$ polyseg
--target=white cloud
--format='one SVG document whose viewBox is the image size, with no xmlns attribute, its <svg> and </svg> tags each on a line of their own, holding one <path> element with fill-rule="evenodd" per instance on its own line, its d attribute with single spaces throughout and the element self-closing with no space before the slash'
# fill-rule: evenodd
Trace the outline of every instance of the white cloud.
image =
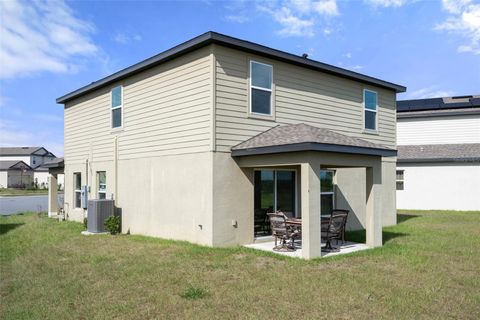
<svg viewBox="0 0 480 320">
<path fill-rule="evenodd" d="M 442 5 L 444 9 L 445 10 L 451 13 L 458 14 L 460 14 L 466 6 L 472 2 L 471 0 L 442 0 Z"/>
<path fill-rule="evenodd" d="M 0 1 L 0 9 L 2 20 L 0 24 L 0 35 L 2 40 L 0 44 L 0 78 L 14 78 L 44 71 L 59 73 L 74 72 L 79 68 L 74 58 L 97 55 L 99 49 L 93 42 L 90 36 L 94 31 L 94 27 L 91 23 L 77 18 L 71 8 L 64 2 L 60 0 L 50 1 L 42 1 L 28 2 L 19 0 L 17 1 Z"/>
<path fill-rule="evenodd" d="M 405 94 L 408 99 L 422 99 L 426 98 L 443 97 L 453 96 L 455 93 L 454 91 L 446 90 L 442 90 L 437 87 L 439 86 L 432 86 L 420 89 L 410 92 L 408 92 Z"/>
<path fill-rule="evenodd" d="M 317 1 L 312 3 L 312 6 L 315 12 L 329 16 L 334 16 L 339 15 L 338 6 L 337 8 L 336 0 L 326 0 L 324 1 Z"/>
<path fill-rule="evenodd" d="M 113 38 L 114 41 L 120 44 L 124 44 L 122 45 L 128 44 L 134 41 L 141 41 L 142 39 L 142 37 L 140 35 L 136 34 L 131 34 L 119 32 Z"/>
<path fill-rule="evenodd" d="M 353 71 L 358 71 L 365 68 L 365 66 L 361 65 L 353 65 L 351 66 L 347 66 L 346 69 L 355 70 Z"/>
<path fill-rule="evenodd" d="M 5 147 L 26 146 L 43 146 L 58 156 L 63 156 L 63 143 L 58 137 L 54 137 L 51 130 L 38 130 L 33 133 L 23 129 L 24 125 L 10 120 L 0 119 L 0 145 Z"/>
<path fill-rule="evenodd" d="M 345 57 L 349 59 L 353 58 L 352 57 L 352 54 L 350 52 L 346 52 L 348 53 L 344 54 Z"/>
<path fill-rule="evenodd" d="M 271 15 L 276 22 L 280 24 L 281 28 L 277 33 L 284 36 L 296 36 L 311 37 L 315 35 L 315 30 L 320 18 L 327 18 L 336 16 L 340 14 L 337 5 L 336 0 L 321 0 L 317 1 L 307 0 L 288 0 L 290 1 L 268 2 L 257 6 L 257 9 L 261 12 L 265 12 Z M 327 35 L 333 31 L 329 27 L 323 28 L 323 33 Z"/>
<path fill-rule="evenodd" d="M 469 40 L 467 44 L 463 44 L 458 47 L 458 52 L 471 52 L 475 54 L 480 54 L 480 4 L 476 4 L 469 0 L 462 0 L 458 1 L 444 0 L 442 3 L 444 8 L 450 15 L 445 21 L 435 26 L 435 30 L 445 31 L 449 33 L 460 35 Z"/>
<path fill-rule="evenodd" d="M 305 36 L 310 37 L 314 35 L 313 28 L 312 28 L 314 23 L 312 19 L 303 19 L 294 15 L 290 9 L 286 7 L 282 7 L 280 10 L 276 10 L 272 12 L 274 18 L 282 27 L 278 32 L 279 34 L 287 36 Z"/>
<path fill-rule="evenodd" d="M 227 15 L 225 18 L 227 21 L 239 23 L 244 23 L 249 21 L 250 19 L 249 20 L 248 16 L 239 14 L 240 15 Z"/>
<path fill-rule="evenodd" d="M 400 7 L 407 3 L 409 1 L 405 0 L 363 0 L 367 3 L 375 7 Z"/>
</svg>

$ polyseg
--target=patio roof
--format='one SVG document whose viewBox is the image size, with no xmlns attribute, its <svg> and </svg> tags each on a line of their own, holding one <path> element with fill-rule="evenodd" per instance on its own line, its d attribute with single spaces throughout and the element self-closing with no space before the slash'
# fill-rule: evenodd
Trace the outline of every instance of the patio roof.
<svg viewBox="0 0 480 320">
<path fill-rule="evenodd" d="M 301 151 L 320 151 L 383 156 L 396 156 L 397 152 L 393 149 L 358 138 L 348 136 L 322 128 L 318 128 L 304 123 L 274 127 L 247 140 L 231 148 L 233 157 L 243 156 L 278 153 Z"/>
<path fill-rule="evenodd" d="M 41 167 L 51 169 L 60 168 L 64 168 L 64 158 L 62 157 L 60 158 L 56 158 L 51 161 L 46 162 L 41 165 Z"/>
</svg>

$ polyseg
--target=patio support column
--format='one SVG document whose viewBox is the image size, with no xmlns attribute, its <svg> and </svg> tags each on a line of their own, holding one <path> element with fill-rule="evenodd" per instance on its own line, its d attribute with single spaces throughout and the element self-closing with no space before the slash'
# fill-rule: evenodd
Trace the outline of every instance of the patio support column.
<svg viewBox="0 0 480 320">
<path fill-rule="evenodd" d="M 320 209 L 320 164 L 313 161 L 301 164 L 301 193 L 302 233 L 302 257 L 306 259 L 316 258 L 321 256 L 321 232 Z"/>
<path fill-rule="evenodd" d="M 55 174 L 49 173 L 48 182 L 48 215 L 49 217 L 56 216 L 58 213 L 58 187 L 57 174 Z"/>
<path fill-rule="evenodd" d="M 382 246 L 382 227 L 381 214 L 378 203 L 379 191 L 381 180 L 381 163 L 370 167 L 366 167 L 366 244 L 371 247 L 377 247 Z"/>
</svg>

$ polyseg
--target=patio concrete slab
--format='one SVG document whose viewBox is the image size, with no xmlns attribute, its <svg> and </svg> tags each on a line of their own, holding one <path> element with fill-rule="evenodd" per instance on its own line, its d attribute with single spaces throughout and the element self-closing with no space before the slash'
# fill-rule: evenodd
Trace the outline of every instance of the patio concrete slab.
<svg viewBox="0 0 480 320">
<path fill-rule="evenodd" d="M 275 245 L 273 240 L 269 241 L 264 241 L 257 243 L 245 245 L 245 247 L 260 250 L 265 251 L 296 258 L 302 258 L 302 250 L 300 246 L 297 247 L 295 251 L 286 252 L 284 251 L 274 251 L 273 248 Z M 340 247 L 340 252 L 322 252 L 321 257 L 328 257 L 345 254 L 351 253 L 363 250 L 369 249 L 370 247 L 363 243 L 359 243 L 351 242 L 346 241 L 344 244 L 338 243 L 338 246 L 334 241 L 334 247 Z"/>
</svg>

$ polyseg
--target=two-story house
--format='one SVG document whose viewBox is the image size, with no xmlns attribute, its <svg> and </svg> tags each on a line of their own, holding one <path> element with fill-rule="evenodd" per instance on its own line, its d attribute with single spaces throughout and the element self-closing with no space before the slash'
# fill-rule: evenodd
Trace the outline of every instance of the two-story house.
<svg viewBox="0 0 480 320">
<path fill-rule="evenodd" d="M 397 141 L 398 147 L 397 182 L 397 208 L 403 209 L 480 210 L 480 95 L 472 96 L 466 96 L 405 100 L 397 102 Z"/>
<path fill-rule="evenodd" d="M 16 162 L 22 161 L 29 166 L 28 172 L 34 170 L 31 174 L 31 178 L 27 184 L 23 183 L 22 185 L 31 187 L 34 182 L 40 187 L 48 187 L 48 170 L 42 166 L 44 163 L 52 161 L 55 159 L 55 155 L 43 147 L 0 147 L 0 161 L 5 161 L 4 165 L 5 169 L 7 162 L 18 161 Z M 17 181 L 16 177 L 12 180 L 13 181 Z M 17 184 L 13 182 L 12 186 Z"/>
<path fill-rule="evenodd" d="M 368 246 L 382 246 L 382 226 L 396 224 L 395 181 L 396 143 L 396 93 L 405 91 L 405 87 L 253 43 L 212 32 L 208 32 L 155 56 L 56 99 L 65 109 L 65 206 L 69 219 L 81 220 L 85 214 L 80 201 L 82 186 L 89 186 L 89 198 L 113 198 L 117 207 L 121 209 L 123 232 L 185 240 L 211 246 L 222 246 L 253 243 L 256 238 L 255 222 L 259 216 L 278 210 L 302 219 L 302 255 L 306 258 L 320 256 L 320 216 L 335 207 L 349 209 L 348 228 L 353 229 L 366 228 Z"/>
</svg>

